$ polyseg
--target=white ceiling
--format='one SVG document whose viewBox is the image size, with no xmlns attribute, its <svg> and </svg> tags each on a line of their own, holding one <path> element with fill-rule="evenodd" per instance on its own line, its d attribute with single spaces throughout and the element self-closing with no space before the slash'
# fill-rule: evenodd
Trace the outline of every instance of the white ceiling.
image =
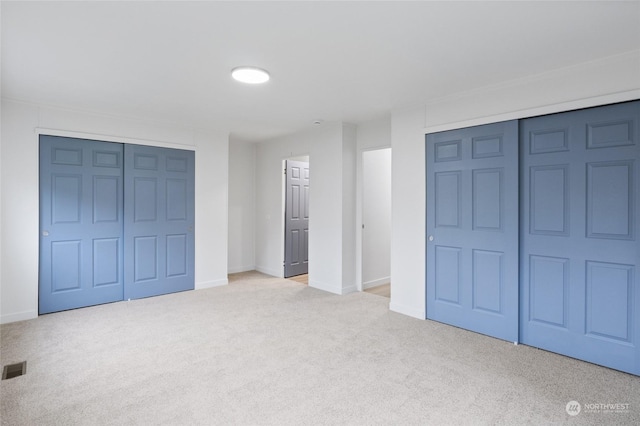
<svg viewBox="0 0 640 426">
<path fill-rule="evenodd" d="M 640 49 L 640 2 L 313 2 L 2 2 L 2 97 L 108 114 L 228 131 L 236 138 L 255 141 L 290 133 L 312 125 L 314 119 L 356 123 L 380 117 L 396 108 L 420 105 L 440 97 L 625 52 Z M 240 65 L 254 65 L 270 70 L 273 79 L 264 86 L 243 85 L 230 79 L 230 69 Z"/>
</svg>

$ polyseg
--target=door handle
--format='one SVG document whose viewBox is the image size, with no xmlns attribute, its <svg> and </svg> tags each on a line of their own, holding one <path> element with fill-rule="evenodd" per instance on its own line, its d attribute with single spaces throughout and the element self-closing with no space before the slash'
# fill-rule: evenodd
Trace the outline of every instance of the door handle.
<svg viewBox="0 0 640 426">
<path fill-rule="evenodd" d="M 430 242 L 434 240 L 434 236 L 433 235 L 429 235 L 428 238 L 428 239 Z"/>
<path fill-rule="evenodd" d="M 42 232 L 42 236 L 46 236 L 45 237 L 49 236 L 49 231 L 45 230 L 43 231 Z"/>
</svg>

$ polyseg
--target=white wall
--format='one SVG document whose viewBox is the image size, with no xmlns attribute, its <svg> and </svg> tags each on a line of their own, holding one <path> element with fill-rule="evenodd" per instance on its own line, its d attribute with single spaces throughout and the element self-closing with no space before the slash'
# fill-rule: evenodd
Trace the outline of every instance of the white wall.
<svg viewBox="0 0 640 426">
<path fill-rule="evenodd" d="M 394 111 L 392 115 L 392 226 L 391 249 L 391 310 L 419 318 L 426 318 L 425 283 L 425 205 L 426 201 L 425 184 L 425 134 L 433 132 L 577 109 L 640 98 L 640 50 L 595 61 L 564 69 L 551 71 L 532 77 L 434 100 L 425 106 Z"/>
<path fill-rule="evenodd" d="M 391 221 L 391 148 L 375 150 L 362 152 L 362 174 L 363 178 L 362 189 L 362 219 L 364 226 L 362 230 L 362 288 L 368 288 L 390 282 L 390 255 Z"/>
<path fill-rule="evenodd" d="M 309 286 L 340 294 L 355 290 L 354 275 L 354 250 L 348 246 L 353 243 L 353 239 L 349 240 L 349 235 L 354 234 L 355 223 L 353 209 L 349 204 L 354 199 L 348 199 L 352 194 L 350 188 L 355 182 L 351 175 L 355 166 L 355 131 L 352 126 L 334 122 L 326 122 L 321 125 L 284 137 L 256 144 L 256 270 L 275 276 L 283 276 L 284 242 L 284 228 L 282 204 L 282 161 L 287 158 L 308 155 L 310 168 L 309 233 Z"/>
<path fill-rule="evenodd" d="M 230 139 L 229 148 L 229 216 L 228 257 L 228 272 L 233 273 L 251 270 L 255 269 L 255 246 L 254 242 L 255 228 L 255 153 L 256 149 L 255 144 Z"/>
<path fill-rule="evenodd" d="M 424 127 L 431 132 L 520 118 L 552 113 L 639 98 L 638 94 L 624 92 L 640 88 L 640 50 L 626 53 L 551 71 L 522 79 L 508 81 L 496 86 L 492 86 L 435 100 L 426 105 Z"/>
<path fill-rule="evenodd" d="M 392 116 L 391 128 L 392 150 L 392 198 L 391 221 L 391 292 L 390 309 L 417 318 L 425 319 L 425 234 L 426 230 L 425 215 L 425 197 L 426 193 L 425 174 L 424 125 L 424 110 L 420 108 L 395 111 Z"/>
<path fill-rule="evenodd" d="M 357 153 L 356 149 L 357 139 L 357 130 L 356 126 L 344 123 L 342 127 L 342 220 L 341 224 L 342 230 L 342 284 L 341 295 L 358 289 L 356 281 L 356 201 L 357 197 L 356 188 L 356 162 Z"/>
<path fill-rule="evenodd" d="M 43 133 L 195 150 L 196 162 L 195 191 L 196 198 L 195 225 L 195 288 L 199 289 L 227 283 L 227 240 L 228 136 L 222 133 L 204 132 L 178 127 L 66 110 L 43 107 L 2 100 L 1 159 L 1 246 L 13 248 L 2 251 L 1 260 L 0 292 L 1 296 L 0 319 L 3 323 L 37 317 L 38 289 L 39 203 L 38 198 L 38 128 Z"/>
</svg>

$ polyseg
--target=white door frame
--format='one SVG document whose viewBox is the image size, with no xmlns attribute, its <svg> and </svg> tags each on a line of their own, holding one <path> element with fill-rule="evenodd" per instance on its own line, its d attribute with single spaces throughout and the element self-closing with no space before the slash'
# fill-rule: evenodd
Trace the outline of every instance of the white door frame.
<svg viewBox="0 0 640 426">
<path fill-rule="evenodd" d="M 363 212 L 364 190 L 363 162 L 364 152 L 375 151 L 385 149 L 392 149 L 391 145 L 385 146 L 369 147 L 362 149 L 358 149 L 358 153 L 356 157 L 356 211 L 356 270 L 355 272 L 357 291 L 363 291 L 363 275 L 362 271 L 363 265 L 363 248 L 362 244 L 363 240 L 363 232 L 364 210 Z M 393 187 L 391 189 L 393 192 Z"/>
</svg>

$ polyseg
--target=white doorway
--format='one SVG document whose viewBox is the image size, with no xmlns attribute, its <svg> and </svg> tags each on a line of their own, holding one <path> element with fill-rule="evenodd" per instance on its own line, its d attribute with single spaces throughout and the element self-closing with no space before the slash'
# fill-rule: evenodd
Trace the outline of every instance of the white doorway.
<svg viewBox="0 0 640 426">
<path fill-rule="evenodd" d="M 362 152 L 362 280 L 362 290 L 388 296 L 390 279 L 390 247 L 391 225 L 391 148 L 379 149 Z"/>
</svg>

